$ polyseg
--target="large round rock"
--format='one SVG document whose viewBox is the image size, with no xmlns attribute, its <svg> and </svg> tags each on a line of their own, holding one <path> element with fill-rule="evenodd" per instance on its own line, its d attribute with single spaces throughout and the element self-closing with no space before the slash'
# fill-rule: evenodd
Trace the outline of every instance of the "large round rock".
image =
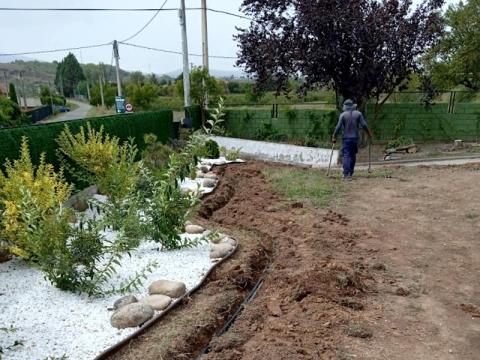
<svg viewBox="0 0 480 360">
<path fill-rule="evenodd" d="M 139 301 L 150 306 L 155 310 L 163 310 L 167 308 L 170 304 L 172 299 L 168 296 L 158 294 L 152 295 L 151 295 L 144 298 Z"/>
<path fill-rule="evenodd" d="M 205 178 L 202 184 L 203 187 L 208 188 L 214 188 L 216 184 L 216 181 L 213 179 Z"/>
<path fill-rule="evenodd" d="M 141 325 L 153 317 L 154 311 L 152 307 L 146 304 L 137 302 L 123 306 L 118 310 L 113 313 L 110 320 L 111 325 L 116 328 L 121 329 L 132 327 L 136 327 Z"/>
<path fill-rule="evenodd" d="M 139 301 L 137 299 L 135 296 L 131 295 L 127 295 L 116 300 L 113 305 L 113 309 L 115 310 L 120 309 L 120 308 L 129 304 L 135 303 Z"/>
<path fill-rule="evenodd" d="M 189 234 L 201 234 L 205 231 L 204 228 L 198 225 L 190 224 L 189 224 L 185 226 L 185 231 Z"/>
<path fill-rule="evenodd" d="M 149 287 L 149 294 L 151 295 L 158 294 L 168 296 L 172 298 L 178 298 L 182 296 L 186 293 L 186 286 L 183 282 L 166 280 L 159 280 L 152 283 Z"/>
<path fill-rule="evenodd" d="M 213 244 L 211 245 L 211 249 L 210 258 L 213 259 L 223 258 L 224 257 L 232 251 L 234 247 L 228 243 L 220 243 L 218 244 Z"/>
</svg>

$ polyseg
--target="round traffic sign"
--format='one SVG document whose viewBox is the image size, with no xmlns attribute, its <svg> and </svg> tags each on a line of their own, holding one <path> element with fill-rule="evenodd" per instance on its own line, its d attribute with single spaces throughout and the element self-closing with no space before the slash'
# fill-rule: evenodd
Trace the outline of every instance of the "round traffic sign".
<svg viewBox="0 0 480 360">
<path fill-rule="evenodd" d="M 131 112 L 133 110 L 133 106 L 129 103 L 128 102 L 125 106 L 125 110 L 128 112 Z"/>
</svg>

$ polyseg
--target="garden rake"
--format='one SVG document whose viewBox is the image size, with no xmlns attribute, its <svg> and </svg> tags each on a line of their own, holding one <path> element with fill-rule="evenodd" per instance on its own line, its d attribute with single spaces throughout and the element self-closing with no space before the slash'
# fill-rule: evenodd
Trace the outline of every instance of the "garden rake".
<svg viewBox="0 0 480 360">
<path fill-rule="evenodd" d="M 334 148 L 335 144 L 332 140 L 332 147 L 330 157 L 329 164 L 327 172 L 327 177 L 329 177 L 331 166 L 331 164 L 333 156 Z"/>
<path fill-rule="evenodd" d="M 369 138 L 368 147 L 368 173 L 371 173 L 371 149 L 372 141 L 372 137 Z"/>
</svg>

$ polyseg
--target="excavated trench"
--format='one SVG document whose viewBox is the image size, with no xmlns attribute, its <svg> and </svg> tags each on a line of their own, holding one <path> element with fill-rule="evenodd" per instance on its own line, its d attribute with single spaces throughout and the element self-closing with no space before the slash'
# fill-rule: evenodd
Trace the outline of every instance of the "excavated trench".
<svg viewBox="0 0 480 360">
<path fill-rule="evenodd" d="M 269 359 L 300 359 L 335 358 L 338 340 L 343 337 L 343 325 L 356 317 L 352 308 L 362 308 L 362 299 L 370 290 L 371 278 L 359 259 L 360 253 L 355 247 L 356 240 L 365 234 L 351 233 L 345 225 L 349 222 L 341 214 L 303 207 L 302 203 L 293 203 L 285 200 L 273 191 L 264 176 L 263 171 L 266 167 L 279 167 L 283 166 L 254 162 L 215 168 L 222 179 L 215 191 L 204 198 L 199 209 L 197 221 L 208 228 L 215 228 L 232 236 L 239 241 L 238 250 L 232 257 L 211 272 L 203 286 L 144 333 L 126 344 L 109 358 L 116 359 L 188 359 L 219 360 L 264 358 Z"/>
</svg>

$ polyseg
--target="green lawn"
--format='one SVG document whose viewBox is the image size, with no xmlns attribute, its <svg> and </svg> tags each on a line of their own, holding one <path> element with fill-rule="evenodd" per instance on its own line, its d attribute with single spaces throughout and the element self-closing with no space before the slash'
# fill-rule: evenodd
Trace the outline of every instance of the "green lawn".
<svg viewBox="0 0 480 360">
<path fill-rule="evenodd" d="M 343 185 L 338 177 L 327 178 L 324 170 L 307 169 L 290 167 L 288 168 L 267 168 L 264 173 L 275 189 L 291 200 L 311 203 L 314 207 L 326 207 L 337 199 L 341 197 Z"/>
</svg>

